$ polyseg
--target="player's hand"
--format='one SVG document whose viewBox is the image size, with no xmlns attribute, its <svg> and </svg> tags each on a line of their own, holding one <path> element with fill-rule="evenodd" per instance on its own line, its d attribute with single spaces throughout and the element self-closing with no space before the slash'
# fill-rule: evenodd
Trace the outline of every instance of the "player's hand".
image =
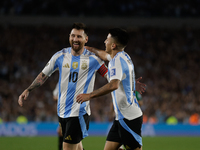
<svg viewBox="0 0 200 150">
<path fill-rule="evenodd" d="M 57 130 L 57 132 L 59 136 L 64 136 L 62 134 L 62 130 L 60 126 L 59 126 Z"/>
<path fill-rule="evenodd" d="M 53 98 L 56 102 L 58 100 L 58 96 L 53 96 Z"/>
<path fill-rule="evenodd" d="M 76 102 L 81 103 L 82 105 L 82 103 L 91 99 L 90 96 L 90 94 L 79 94 L 76 98 Z"/>
<path fill-rule="evenodd" d="M 30 91 L 26 90 L 19 96 L 18 103 L 22 108 L 23 104 L 23 100 L 26 100 L 29 94 L 29 92 Z"/>
<path fill-rule="evenodd" d="M 88 46 L 84 46 L 85 48 L 91 52 L 96 53 L 94 54 L 98 56 L 98 51 L 100 51 L 96 48 Z"/>
<path fill-rule="evenodd" d="M 146 85 L 146 84 L 140 82 L 140 81 L 142 78 L 143 77 L 138 77 L 140 78 L 136 79 L 136 92 L 137 90 L 140 94 L 144 93 L 146 88 L 145 89 Z"/>
<path fill-rule="evenodd" d="M 88 46 L 84 46 L 86 49 L 92 52 L 93 52 L 93 47 Z"/>
<path fill-rule="evenodd" d="M 105 50 L 96 49 L 98 48 L 88 46 L 84 46 L 85 48 L 91 52 L 96 53 L 94 54 L 98 55 L 99 51 L 103 51 Z"/>
</svg>

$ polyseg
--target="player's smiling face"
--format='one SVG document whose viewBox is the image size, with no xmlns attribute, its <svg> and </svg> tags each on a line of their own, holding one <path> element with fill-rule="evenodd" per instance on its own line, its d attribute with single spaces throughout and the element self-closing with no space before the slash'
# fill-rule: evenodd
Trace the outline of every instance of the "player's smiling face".
<svg viewBox="0 0 200 150">
<path fill-rule="evenodd" d="M 112 52 L 112 51 L 113 37 L 112 39 L 111 34 L 108 34 L 107 38 L 104 43 L 105 43 L 106 48 L 106 52 L 109 54 L 113 53 Z"/>
<path fill-rule="evenodd" d="M 72 48 L 75 52 L 77 52 L 84 48 L 85 42 L 86 44 L 88 40 L 88 36 L 85 34 L 84 30 L 80 29 L 81 30 L 73 29 L 72 29 L 69 37 L 69 41 Z"/>
</svg>

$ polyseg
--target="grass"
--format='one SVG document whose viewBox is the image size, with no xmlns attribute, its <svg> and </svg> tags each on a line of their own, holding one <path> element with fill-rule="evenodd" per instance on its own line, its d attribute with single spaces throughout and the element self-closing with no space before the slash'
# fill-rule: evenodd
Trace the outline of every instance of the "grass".
<svg viewBox="0 0 200 150">
<path fill-rule="evenodd" d="M 57 137 L 0 137 L 0 150 L 57 150 L 57 141 L 58 141 Z M 200 149 L 200 137 L 143 137 L 143 150 L 161 150 L 159 149 L 166 150 L 195 150 Z M 92 136 L 85 138 L 83 141 L 83 143 L 85 150 L 103 150 L 103 148 L 105 143 L 106 137 L 99 137 Z"/>
<path fill-rule="evenodd" d="M 55 137 L 0 137 L 0 150 L 57 150 L 57 138 Z"/>
</svg>

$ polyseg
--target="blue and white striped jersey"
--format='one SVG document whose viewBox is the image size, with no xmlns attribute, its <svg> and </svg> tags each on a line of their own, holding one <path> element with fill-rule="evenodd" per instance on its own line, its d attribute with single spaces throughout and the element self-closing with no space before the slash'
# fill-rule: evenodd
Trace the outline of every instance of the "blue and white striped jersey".
<svg viewBox="0 0 200 150">
<path fill-rule="evenodd" d="M 115 119 L 117 120 L 125 118 L 129 120 L 131 120 L 141 116 L 142 112 L 139 106 L 136 98 L 134 93 L 135 87 L 135 79 L 134 66 L 130 57 L 126 52 L 122 51 L 123 52 L 118 52 L 113 59 L 109 62 L 108 69 L 108 78 L 109 82 L 114 79 L 116 79 L 120 80 L 120 83 L 119 88 L 111 93 L 116 117 Z"/>
<path fill-rule="evenodd" d="M 64 118 L 79 116 L 83 115 L 87 113 L 89 116 L 91 113 L 90 108 L 89 101 L 85 102 L 81 104 L 77 103 L 76 100 L 77 95 L 83 93 L 88 93 L 92 92 L 94 87 L 95 77 L 97 71 L 103 76 L 107 73 L 107 69 L 104 64 L 104 62 L 92 53 L 85 49 L 83 53 L 79 56 L 73 56 L 71 53 L 71 47 L 67 48 L 65 48 L 53 55 L 52 57 L 45 67 L 42 71 L 45 75 L 50 76 L 55 70 L 59 70 L 59 81 L 57 111 L 59 117 Z"/>
</svg>

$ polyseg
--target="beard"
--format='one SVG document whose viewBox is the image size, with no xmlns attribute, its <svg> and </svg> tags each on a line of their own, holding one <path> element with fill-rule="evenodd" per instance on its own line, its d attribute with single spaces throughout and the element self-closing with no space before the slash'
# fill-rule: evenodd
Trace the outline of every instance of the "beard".
<svg viewBox="0 0 200 150">
<path fill-rule="evenodd" d="M 79 41 L 77 44 L 73 44 L 76 42 L 70 42 L 70 44 L 73 50 L 76 52 L 80 51 L 83 47 L 81 43 Z"/>
<path fill-rule="evenodd" d="M 71 46 L 74 51 L 77 52 L 81 50 L 81 47 L 79 46 L 75 46 L 73 45 Z"/>
</svg>

